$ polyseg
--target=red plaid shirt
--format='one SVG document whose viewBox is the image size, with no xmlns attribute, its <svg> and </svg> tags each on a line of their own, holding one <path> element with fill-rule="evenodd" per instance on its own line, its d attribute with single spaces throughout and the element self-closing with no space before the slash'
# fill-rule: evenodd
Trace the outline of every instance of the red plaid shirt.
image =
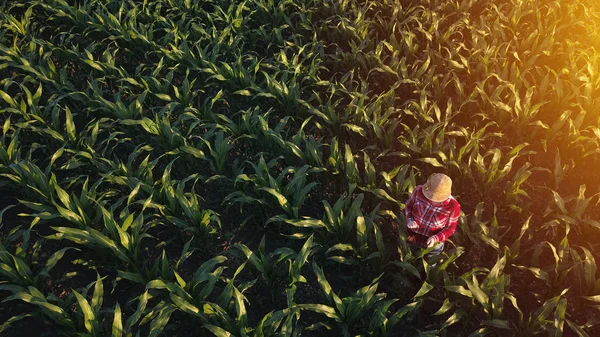
<svg viewBox="0 0 600 337">
<path fill-rule="evenodd" d="M 418 185 L 415 189 L 406 203 L 405 212 L 407 224 L 411 220 L 415 221 L 418 227 L 414 229 L 408 229 L 408 236 L 407 241 L 412 244 L 426 248 L 426 243 L 429 237 L 433 238 L 434 242 L 445 242 L 455 232 L 460 213 L 460 206 L 456 199 L 451 196 L 443 202 L 435 202 L 430 200 L 423 195 L 422 189 L 422 185 Z"/>
</svg>

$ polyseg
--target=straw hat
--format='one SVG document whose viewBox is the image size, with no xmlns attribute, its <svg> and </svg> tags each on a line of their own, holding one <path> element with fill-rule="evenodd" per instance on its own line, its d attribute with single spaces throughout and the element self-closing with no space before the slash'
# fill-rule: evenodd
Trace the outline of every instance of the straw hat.
<svg viewBox="0 0 600 337">
<path fill-rule="evenodd" d="M 429 199 L 435 202 L 441 202 L 445 200 L 451 196 L 451 190 L 452 182 L 451 178 L 444 174 L 439 173 L 435 173 L 429 177 L 428 181 L 424 184 L 423 189 L 423 194 Z"/>
</svg>

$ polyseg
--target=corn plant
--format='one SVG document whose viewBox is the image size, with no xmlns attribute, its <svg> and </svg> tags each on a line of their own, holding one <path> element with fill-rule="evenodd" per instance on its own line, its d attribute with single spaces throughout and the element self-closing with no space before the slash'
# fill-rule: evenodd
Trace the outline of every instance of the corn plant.
<svg viewBox="0 0 600 337">
<path fill-rule="evenodd" d="M 356 226 L 358 217 L 363 215 L 362 214 L 360 207 L 364 198 L 364 194 L 358 194 L 354 199 L 352 196 L 356 185 L 350 185 L 347 196 L 340 196 L 333 206 L 329 204 L 329 202 L 325 200 L 322 201 L 325 211 L 325 215 L 322 221 L 328 232 L 334 235 L 341 242 L 345 242 L 349 239 L 350 235 L 354 233 Z"/>
<path fill-rule="evenodd" d="M 400 125 L 404 128 L 404 134 L 398 137 L 398 141 L 408 150 L 416 154 L 423 155 L 425 159 L 430 155 L 439 151 L 444 152 L 448 146 L 445 141 L 446 123 L 437 123 L 430 126 L 423 128 L 418 125 L 411 129 L 408 125 L 404 124 Z"/>
<path fill-rule="evenodd" d="M 397 166 L 389 172 L 382 172 L 380 173 L 383 178 L 387 194 L 396 200 L 401 200 L 409 196 L 417 185 L 416 178 L 419 170 L 415 167 L 407 164 L 403 165 Z"/>
<path fill-rule="evenodd" d="M 487 319 L 481 322 L 482 328 L 479 333 L 491 332 L 495 330 L 512 330 L 509 321 L 502 319 L 502 316 L 505 300 L 510 300 L 516 302 L 514 296 L 507 290 L 509 283 L 510 277 L 502 273 L 506 262 L 506 255 L 499 259 L 489 272 L 485 279 L 480 283 L 474 275 L 469 279 L 467 276 L 462 278 L 472 296 L 473 300 L 481 306 Z"/>
<path fill-rule="evenodd" d="M 196 174 L 187 177 L 179 181 L 173 181 L 171 177 L 171 171 L 175 160 L 172 160 L 165 168 L 162 175 L 160 187 L 155 198 L 156 202 L 169 207 L 160 209 L 162 213 L 170 222 L 184 230 L 196 233 L 210 233 L 216 231 L 216 227 L 220 227 L 220 220 L 219 215 L 209 209 L 205 209 L 200 206 L 201 200 L 197 195 L 195 185 L 201 177 Z M 189 181 L 193 181 L 192 187 L 190 191 L 186 193 L 186 185 Z"/>
<path fill-rule="evenodd" d="M 278 149 L 282 150 L 287 161 L 291 161 L 297 158 L 297 159 L 304 160 L 304 154 L 298 145 L 294 141 L 286 140 L 281 134 L 286 126 L 290 118 L 289 116 L 283 117 L 273 129 L 270 128 L 267 121 L 261 116 L 259 116 L 260 121 L 261 119 L 262 132 L 265 139 L 275 145 Z"/>
<path fill-rule="evenodd" d="M 56 194 L 61 203 L 59 205 L 55 200 L 54 206 L 58 212 L 62 217 L 70 222 L 75 224 L 80 228 L 84 228 L 92 225 L 93 221 L 98 221 L 100 218 L 100 213 L 95 207 L 97 202 L 101 202 L 104 196 L 104 194 L 97 193 L 99 186 L 103 181 L 100 179 L 93 184 L 90 189 L 88 186 L 88 181 L 86 178 L 81 187 L 81 191 L 79 197 L 69 194 L 59 186 L 54 175 L 51 176 L 50 183 L 51 185 L 56 192 Z M 27 205 L 34 205 L 25 203 Z"/>
<path fill-rule="evenodd" d="M 544 281 L 546 285 L 552 289 L 560 288 L 568 278 L 572 271 L 576 266 L 573 262 L 569 252 L 570 252 L 568 236 L 570 229 L 571 228 L 567 225 L 565 229 L 565 234 L 558 246 L 546 241 L 539 243 L 531 248 L 532 251 L 530 267 L 517 265 L 516 267 L 523 270 L 528 270 L 537 278 Z M 541 265 L 539 259 L 546 246 L 548 247 L 554 259 L 553 263 L 546 265 Z"/>
<path fill-rule="evenodd" d="M 295 303 L 295 297 L 297 290 L 297 283 L 307 283 L 306 277 L 301 274 L 302 269 L 307 262 L 310 256 L 315 253 L 315 248 L 314 237 L 312 234 L 304 243 L 294 259 L 294 260 L 288 260 L 288 272 L 289 278 L 288 285 L 286 289 L 286 302 L 288 307 L 287 316 L 283 322 L 281 329 L 281 333 L 286 336 L 299 336 L 301 332 L 301 329 L 296 328 L 301 315 L 301 308 Z"/>
<path fill-rule="evenodd" d="M 313 270 L 318 280 L 320 286 L 328 301 L 328 304 L 318 304 L 314 303 L 306 304 L 298 304 L 298 308 L 315 312 L 323 315 L 329 318 L 333 322 L 320 322 L 320 326 L 337 332 L 344 336 L 350 336 L 366 327 L 361 325 L 366 315 L 376 321 L 368 320 L 370 323 L 369 327 L 376 335 L 383 336 L 388 335 L 396 324 L 398 324 L 404 315 L 411 311 L 411 306 L 403 308 L 392 314 L 389 318 L 385 317 L 386 311 L 396 300 L 385 300 L 386 294 L 382 293 L 376 293 L 380 276 L 376 278 L 368 285 L 359 289 L 355 293 L 348 297 L 340 298 L 332 289 L 324 274 L 322 269 L 313 263 Z M 376 322 L 382 323 L 379 326 L 375 325 Z"/>
<path fill-rule="evenodd" d="M 337 137 L 333 137 L 329 146 L 329 151 L 330 153 L 327 159 L 327 168 L 334 174 L 339 174 L 344 171 L 344 158 L 339 145 L 339 141 Z"/>
<path fill-rule="evenodd" d="M 563 163 L 559 151 L 557 151 L 555 156 L 554 163 L 554 168 L 549 172 L 553 175 L 554 181 L 554 189 L 558 189 L 561 183 L 564 179 L 567 173 L 570 170 L 574 168 L 575 164 L 572 159 L 569 163 Z"/>
<path fill-rule="evenodd" d="M 35 307 L 39 313 L 56 323 L 65 333 L 79 333 L 84 336 L 103 336 L 112 331 L 112 336 L 123 336 L 123 331 L 128 332 L 132 324 L 125 330 L 122 325 L 120 308 L 118 302 L 115 307 L 112 327 L 101 325 L 99 319 L 103 296 L 103 287 L 102 280 L 99 275 L 94 285 L 94 292 L 90 303 L 85 297 L 87 290 L 82 294 L 74 290 L 70 295 L 78 309 L 77 314 L 72 314 L 71 310 L 65 309 L 70 306 L 69 301 L 63 302 L 53 294 L 45 295 L 40 291 L 42 280 L 50 277 L 48 273 L 64 255 L 70 247 L 64 248 L 56 252 L 46 261 L 46 265 L 41 269 L 37 275 L 33 276 L 30 267 L 21 259 L 8 253 L 3 246 L 0 246 L 3 251 L 2 257 L 11 257 L 11 262 L 3 261 L 4 271 L 2 277 L 6 283 L 0 285 L 0 289 L 13 293 L 3 301 L 19 300 Z M 20 315 L 11 318 L 9 324 L 25 317 L 25 315 Z M 16 272 L 11 266 L 17 266 Z"/>
<path fill-rule="evenodd" d="M 272 297 L 274 297 L 274 287 L 276 280 L 276 272 L 279 265 L 283 264 L 294 255 L 294 251 L 287 247 L 281 247 L 270 253 L 265 253 L 265 238 L 264 235 L 260 242 L 257 253 L 256 253 L 251 250 L 244 244 L 236 244 L 235 248 L 239 250 L 248 260 L 262 275 L 263 279 L 266 283 L 268 288 L 271 289 Z"/>
<path fill-rule="evenodd" d="M 215 279 L 205 272 L 201 277 L 205 281 L 209 278 L 208 288 L 196 296 L 188 292 L 189 288 L 184 280 L 179 277 L 176 282 L 165 282 L 159 279 L 148 282 L 146 289 L 153 292 L 160 291 L 165 298 L 163 305 L 158 313 L 148 313 L 141 324 L 147 319 L 152 319 L 151 329 L 154 324 L 165 326 L 173 312 L 179 310 L 197 319 L 203 327 L 216 334 L 231 333 L 242 336 L 247 335 L 250 329 L 247 324 L 246 311 L 243 292 L 251 286 L 253 282 L 242 284 L 239 288 L 233 285 L 233 280 L 244 269 L 245 263 L 236 269 L 233 279 L 226 279 L 227 284 L 221 293 L 216 297 L 216 301 L 206 301 L 206 296 L 210 295 L 214 288 Z M 200 269 L 194 276 L 193 281 L 199 281 Z M 215 261 L 208 261 L 211 263 L 200 268 L 214 266 Z M 222 267 L 214 271 L 219 274 L 222 272 Z"/>
<path fill-rule="evenodd" d="M 359 174 L 358 165 L 355 160 L 351 149 L 349 145 L 345 143 L 344 162 L 345 166 L 344 167 L 345 176 L 348 181 L 352 184 L 356 184 L 360 183 L 360 179 Z"/>
<path fill-rule="evenodd" d="M 211 319 L 223 319 L 230 323 L 235 324 L 218 304 L 213 302 L 204 302 L 213 293 L 217 281 L 225 268 L 224 266 L 215 267 L 228 259 L 222 256 L 218 256 L 203 263 L 194 273 L 190 279 L 186 281 L 175 271 L 174 276 L 168 280 L 156 279 L 151 280 L 146 283 L 146 292 L 142 295 L 138 309 L 142 308 L 143 318 L 137 315 L 137 319 L 141 318 L 140 325 L 150 322 L 150 335 L 156 336 L 164 329 L 173 313 L 177 311 L 181 311 L 198 319 L 204 326 L 210 326 Z M 145 309 L 148 299 L 155 297 L 163 298 L 155 307 L 149 310 Z M 198 306 L 203 302 L 207 304 Z"/>
<path fill-rule="evenodd" d="M 494 206 L 494 216 L 489 220 L 482 219 L 484 207 L 484 203 L 480 201 L 477 205 L 473 214 L 468 216 L 462 212 L 459 219 L 459 224 L 457 227 L 460 232 L 459 235 L 466 235 L 470 242 L 481 247 L 491 246 L 501 254 L 502 250 L 499 243 L 506 234 L 507 233 L 500 234 L 499 224 L 496 217 L 496 206 Z"/>
<path fill-rule="evenodd" d="M 544 213 L 544 227 L 548 227 L 552 231 L 556 233 L 557 225 L 561 223 L 567 223 L 572 226 L 577 233 L 582 233 L 600 228 L 600 223 L 590 217 L 586 212 L 593 199 L 597 197 L 600 193 L 595 193 L 589 197 L 585 197 L 586 185 L 579 185 L 579 192 L 577 196 L 570 196 L 564 199 L 557 191 L 552 190 L 553 196 L 553 203 L 548 206 Z"/>
<path fill-rule="evenodd" d="M 242 190 L 234 192 L 225 197 L 225 201 L 230 200 L 245 203 L 269 204 L 269 200 L 276 201 L 278 208 L 284 211 L 288 217 L 295 219 L 299 217 L 299 210 L 306 198 L 308 193 L 318 184 L 314 182 L 307 183 L 307 175 L 309 170 L 309 166 L 305 165 L 298 169 L 291 167 L 284 168 L 275 179 L 270 173 L 270 168 L 275 166 L 277 158 L 267 163 L 261 155 L 258 164 L 250 163 L 253 168 L 255 173 L 250 175 L 245 174 L 241 174 L 236 177 L 234 183 L 242 182 L 250 188 L 248 192 Z M 270 196 L 268 200 L 264 195 Z"/>
<path fill-rule="evenodd" d="M 12 295 L 6 297 L 4 301 L 19 300 L 31 304 L 41 311 L 43 315 L 47 317 L 62 329 L 73 333 L 77 330 L 73 320 L 63 308 L 53 303 L 39 290 L 32 286 L 24 287 L 13 285 L 0 285 L 0 289 L 11 291 Z"/>
<path fill-rule="evenodd" d="M 101 313 L 100 309 L 103 303 L 104 289 L 102 279 L 98 274 L 95 284 L 94 282 L 94 291 L 92 295 L 91 301 L 89 301 L 85 298 L 86 294 L 81 294 L 76 291 L 73 291 L 77 301 L 78 308 L 82 315 L 80 314 L 77 321 L 82 322 L 86 332 L 85 336 L 99 336 L 104 335 L 110 332 L 114 335 L 123 334 L 121 315 L 121 311 L 118 301 L 115 306 L 112 326 L 104 328 L 99 324 L 101 322 L 99 318 Z"/>
<path fill-rule="evenodd" d="M 457 130 L 446 131 L 446 135 L 449 136 L 451 142 L 455 144 L 460 142 L 450 137 L 459 137 L 463 138 L 464 145 L 459 148 L 456 146 L 452 146 L 448 148 L 447 152 L 438 153 L 443 164 L 450 169 L 452 169 L 459 173 L 459 176 L 467 175 L 467 168 L 471 167 L 473 161 L 480 151 L 482 143 L 489 139 L 499 136 L 499 133 L 490 132 L 488 129 L 497 124 L 493 122 L 488 122 L 482 127 L 474 128 L 473 131 L 461 126 L 456 126 Z"/>
<path fill-rule="evenodd" d="M 21 186 L 26 191 L 30 190 L 31 198 L 42 200 L 53 200 L 54 194 L 50 185 L 48 178 L 38 166 L 31 162 L 22 160 L 20 162 L 8 165 L 9 172 L 1 173 L 0 175 L 13 181 L 17 186 Z"/>
<path fill-rule="evenodd" d="M 526 243 L 531 239 L 531 233 L 527 233 L 530 228 L 530 223 L 532 216 L 529 216 L 523 223 L 521 226 L 519 235 L 512 243 L 506 253 L 507 257 L 507 263 L 509 263 L 522 259 L 521 253 L 523 252 L 522 247 L 526 247 Z"/>
<path fill-rule="evenodd" d="M 16 129 L 9 137 L 9 133 L 11 126 L 11 122 L 10 118 L 7 118 L 3 125 L 3 131 L 2 136 L 0 139 L 0 159 L 3 166 L 9 165 L 12 163 L 16 163 L 20 161 L 21 154 L 21 150 L 19 144 L 19 135 L 20 129 Z"/>
<path fill-rule="evenodd" d="M 378 125 L 372 122 L 370 123 L 371 127 L 379 142 L 380 142 L 378 148 L 385 150 L 393 150 L 394 138 L 394 134 L 396 130 L 401 122 L 397 120 L 390 119 L 380 122 L 383 125 Z"/>
<path fill-rule="evenodd" d="M 570 255 L 575 265 L 573 269 L 572 274 L 576 280 L 577 288 L 581 293 L 590 296 L 594 296 L 600 292 L 600 281 L 596 278 L 597 270 L 594 255 L 586 248 L 582 246 L 579 247 L 584 253 L 580 255 L 575 248 L 570 248 Z"/>
<path fill-rule="evenodd" d="M 0 243 L 0 262 L 2 265 L 2 271 L 1 273 L 2 279 L 6 285 L 18 286 L 24 288 L 29 287 L 40 288 L 45 280 L 50 277 L 49 273 L 63 257 L 66 251 L 75 248 L 71 247 L 63 248 L 53 253 L 45 262 L 44 267 L 38 270 L 32 269 L 32 265 L 31 256 L 26 256 L 24 251 L 18 249 L 14 254 L 7 251 L 4 245 Z M 26 237 L 23 247 L 27 248 L 28 243 Z"/>
<path fill-rule="evenodd" d="M 247 138 L 259 140 L 258 139 L 262 132 L 262 120 L 259 116 L 266 118 L 271 114 L 273 110 L 261 111 L 260 106 L 255 106 L 255 107 L 240 111 L 231 117 L 236 119 L 232 119 L 225 115 L 221 114 L 215 114 L 217 118 L 221 119 L 224 127 L 233 135 L 234 139 Z"/>
<path fill-rule="evenodd" d="M 303 151 L 304 157 L 311 166 L 319 167 L 323 167 L 323 158 L 322 153 L 320 149 L 321 145 L 312 135 L 307 136 L 304 129 L 312 119 L 312 116 L 304 120 L 296 134 L 292 137 L 291 142 L 300 148 L 304 149 Z"/>
<path fill-rule="evenodd" d="M 562 335 L 563 327 L 565 320 L 565 316 L 567 304 L 567 299 L 561 297 L 569 290 L 565 288 L 560 294 L 547 300 L 538 308 L 526 318 L 525 320 L 521 314 L 519 323 L 515 330 L 519 336 L 535 336 L 545 332 L 551 335 L 560 336 Z"/>
<path fill-rule="evenodd" d="M 362 263 L 375 259 L 379 261 L 383 260 L 384 248 L 383 237 L 380 230 L 375 222 L 369 218 L 359 215 L 356 219 L 356 245 L 344 243 L 339 243 L 329 248 L 326 252 L 326 254 L 336 252 L 340 255 L 333 255 L 328 257 L 328 258 L 337 262 L 352 265 L 358 265 L 362 270 Z M 369 244 L 369 243 L 375 240 L 377 251 L 373 251 Z M 350 257 L 344 256 L 343 252 L 350 252 L 354 255 Z"/>
<path fill-rule="evenodd" d="M 228 152 L 232 149 L 231 140 L 224 139 L 224 134 L 221 130 L 215 133 L 214 144 L 207 139 L 202 139 L 208 148 L 210 155 L 209 162 L 212 170 L 221 176 L 224 172 L 226 162 L 228 158 Z"/>
<path fill-rule="evenodd" d="M 532 165 L 528 162 L 522 165 L 517 171 L 509 183 L 508 187 L 505 193 L 506 197 L 506 201 L 512 209 L 522 212 L 523 208 L 517 205 L 521 204 L 521 196 L 529 197 L 526 191 L 521 187 L 531 175 L 533 172 L 528 168 Z"/>
<path fill-rule="evenodd" d="M 502 153 L 497 147 L 486 152 L 483 156 L 478 153 L 472 163 L 475 174 L 473 178 L 479 185 L 482 191 L 486 192 L 489 191 L 495 187 L 509 174 L 512 169 L 512 163 L 518 156 L 522 155 L 521 150 L 529 144 L 520 144 L 507 153 L 505 161 L 502 164 Z M 486 158 L 490 158 L 488 163 L 486 163 Z"/>
</svg>

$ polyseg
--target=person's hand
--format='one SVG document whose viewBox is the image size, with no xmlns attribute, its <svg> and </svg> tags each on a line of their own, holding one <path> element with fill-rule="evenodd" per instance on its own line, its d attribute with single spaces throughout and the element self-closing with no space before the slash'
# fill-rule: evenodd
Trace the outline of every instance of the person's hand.
<svg viewBox="0 0 600 337">
<path fill-rule="evenodd" d="M 413 220 L 409 220 L 407 223 L 407 227 L 410 229 L 414 229 L 418 228 L 418 224 Z"/>
<path fill-rule="evenodd" d="M 427 240 L 426 244 L 428 248 L 432 247 L 436 244 L 435 240 L 431 237 Z"/>
</svg>

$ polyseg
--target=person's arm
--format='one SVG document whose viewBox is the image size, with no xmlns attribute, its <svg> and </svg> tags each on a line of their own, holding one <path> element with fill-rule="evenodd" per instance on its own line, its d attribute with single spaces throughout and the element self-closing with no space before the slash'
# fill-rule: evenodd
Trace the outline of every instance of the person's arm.
<svg viewBox="0 0 600 337">
<path fill-rule="evenodd" d="M 448 225 L 441 231 L 435 235 L 430 237 L 433 242 L 430 243 L 433 244 L 440 242 L 445 242 L 449 237 L 453 235 L 456 229 L 456 226 L 458 222 L 460 214 L 460 205 L 456 201 L 451 214 L 448 221 Z"/>
</svg>

